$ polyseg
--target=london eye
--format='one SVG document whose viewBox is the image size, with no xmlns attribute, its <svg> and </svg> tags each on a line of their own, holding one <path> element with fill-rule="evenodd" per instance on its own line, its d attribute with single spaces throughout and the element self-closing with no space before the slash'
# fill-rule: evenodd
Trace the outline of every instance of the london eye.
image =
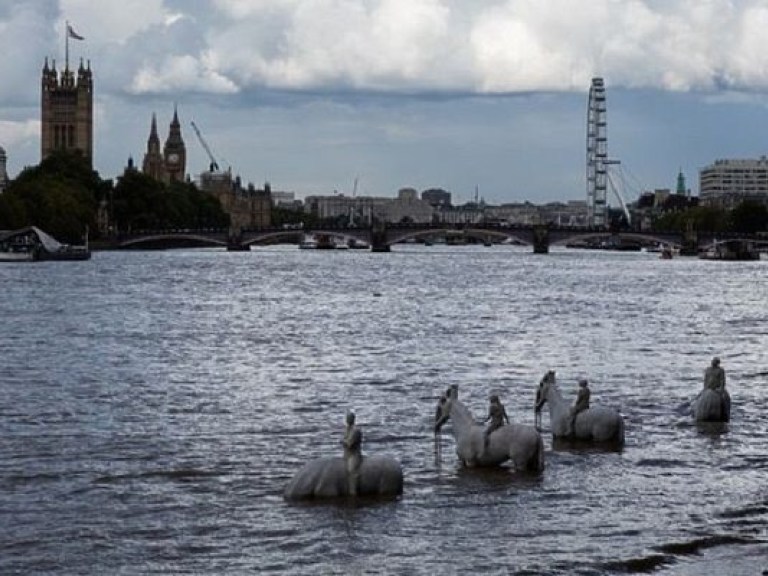
<svg viewBox="0 0 768 576">
<path fill-rule="evenodd" d="M 588 222 L 592 227 L 605 227 L 607 218 L 607 201 L 606 197 L 607 187 L 607 130 L 605 86 L 602 78 L 593 78 L 589 93 L 587 116 L 587 155 L 586 159 L 587 169 L 587 200 Z"/>
<path fill-rule="evenodd" d="M 615 159 L 609 159 L 607 153 L 607 128 L 605 84 L 602 78 L 596 76 L 592 81 L 589 93 L 587 116 L 587 196 L 588 224 L 593 227 L 604 228 L 609 224 L 608 211 L 607 192 L 609 185 L 621 207 L 627 222 L 631 222 L 631 216 L 623 196 L 617 185 L 616 178 L 611 175 L 610 166 L 620 167 L 620 161 Z"/>
</svg>

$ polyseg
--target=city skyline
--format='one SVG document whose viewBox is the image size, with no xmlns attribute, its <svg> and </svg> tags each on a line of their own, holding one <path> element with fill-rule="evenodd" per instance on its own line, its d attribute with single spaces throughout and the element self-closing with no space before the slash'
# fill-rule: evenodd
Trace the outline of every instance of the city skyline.
<svg viewBox="0 0 768 576">
<path fill-rule="evenodd" d="M 698 192 L 698 170 L 721 158 L 755 158 L 767 153 L 762 126 L 768 125 L 768 57 L 760 52 L 762 23 L 768 22 L 768 1 L 690 3 L 593 0 L 574 14 L 565 0 L 555 0 L 544 6 L 532 1 L 389 0 L 237 1 L 188 2 L 152 0 L 92 3 L 82 0 L 53 1 L 38 5 L 11 0 L 0 5 L 0 40 L 6 53 L 19 55 L 0 64 L 4 80 L 0 85 L 0 145 L 7 151 L 9 177 L 40 160 L 40 72 L 47 56 L 63 69 L 65 21 L 85 40 L 70 39 L 69 68 L 89 60 L 94 74 L 94 167 L 104 179 L 120 175 L 129 158 L 141 163 L 153 112 L 160 126 L 167 126 L 176 106 L 188 152 L 187 172 L 194 178 L 211 163 L 189 122 L 197 123 L 221 165 L 257 185 L 269 180 L 274 190 L 294 191 L 298 196 L 352 192 L 356 180 L 359 195 L 394 196 L 399 188 L 445 188 L 458 203 L 474 199 L 475 189 L 488 203 L 583 200 L 586 196 L 586 105 L 591 77 L 604 76 L 607 85 L 608 157 L 620 159 L 626 172 L 628 202 L 644 189 L 673 188 L 680 169 L 694 193 Z"/>
</svg>

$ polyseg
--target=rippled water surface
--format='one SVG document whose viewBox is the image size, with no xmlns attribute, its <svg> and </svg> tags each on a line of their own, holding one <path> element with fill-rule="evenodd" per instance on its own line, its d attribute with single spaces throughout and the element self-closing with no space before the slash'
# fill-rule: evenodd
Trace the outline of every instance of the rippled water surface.
<svg viewBox="0 0 768 576">
<path fill-rule="evenodd" d="M 94 254 L 92 261 L 0 266 L 0 574 L 274 573 L 279 574 L 429 574 L 442 573 L 599 574 L 655 571 L 660 574 L 759 574 L 768 567 L 768 261 L 731 263 L 679 258 L 667 262 L 652 254 L 564 251 L 538 256 L 516 247 L 396 247 L 392 253 L 301 251 L 292 246 L 233 253 L 212 250 Z M 555 448 L 546 433 L 546 469 L 540 477 L 522 476 L 505 468 L 485 472 L 460 469 L 448 429 L 438 461 L 430 425 L 437 397 L 449 384 L 460 384 L 461 396 L 479 418 L 486 414 L 488 393 L 499 392 L 513 421 L 532 424 L 535 384 L 550 367 L 571 398 L 581 375 L 590 378 L 593 402 L 618 407 L 626 419 L 627 446 L 620 453 Z M 306 460 L 338 453 L 345 412 L 354 409 L 365 433 L 364 452 L 397 456 L 405 473 L 404 496 L 390 501 L 299 505 L 283 502 L 281 489 Z M 721 429 L 696 427 L 674 409 L 700 389 L 703 372 L 713 355 L 721 356 L 733 402 L 732 423 Z"/>
</svg>

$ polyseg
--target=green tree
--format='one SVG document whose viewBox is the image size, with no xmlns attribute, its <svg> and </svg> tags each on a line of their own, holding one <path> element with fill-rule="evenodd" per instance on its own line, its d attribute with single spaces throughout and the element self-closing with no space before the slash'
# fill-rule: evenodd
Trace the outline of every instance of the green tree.
<svg viewBox="0 0 768 576">
<path fill-rule="evenodd" d="M 714 232 L 722 232 L 728 229 L 728 215 L 726 211 L 717 208 L 697 206 L 686 210 L 670 212 L 664 214 L 655 221 L 654 230 L 665 231 L 673 231 L 684 232 L 689 221 L 691 222 L 696 230 Z"/>
<path fill-rule="evenodd" d="M 136 171 L 128 171 L 118 178 L 112 194 L 111 209 L 113 225 L 116 231 L 127 232 L 142 229 L 156 229 L 161 228 L 159 215 L 162 211 L 161 205 L 164 185 L 151 177 Z"/>
<path fill-rule="evenodd" d="M 762 203 L 751 201 L 744 201 L 733 209 L 730 214 L 730 228 L 735 232 L 749 233 L 751 234 L 768 230 L 768 207 Z"/>
<path fill-rule="evenodd" d="M 118 232 L 129 232 L 139 230 L 225 228 L 229 225 L 230 218 L 223 210 L 219 201 L 211 195 L 198 189 L 194 184 L 177 182 L 166 185 L 145 174 L 135 171 L 129 171 L 119 178 L 112 193 L 112 207 L 113 221 Z"/>
<path fill-rule="evenodd" d="M 24 202 L 11 192 L 0 195 L 0 229 L 6 229 L 11 230 L 21 228 L 27 224 L 28 220 L 26 213 L 26 206 Z"/>
<path fill-rule="evenodd" d="M 4 215 L 3 219 L 11 220 L 12 227 L 17 228 L 34 224 L 63 242 L 80 243 L 86 229 L 95 230 L 97 201 L 97 196 L 103 189 L 104 185 L 97 172 L 93 171 L 88 162 L 80 153 L 56 152 L 36 166 L 27 168 L 14 180 L 10 183 L 4 195 L 4 205 L 8 210 L 8 215 Z"/>
</svg>

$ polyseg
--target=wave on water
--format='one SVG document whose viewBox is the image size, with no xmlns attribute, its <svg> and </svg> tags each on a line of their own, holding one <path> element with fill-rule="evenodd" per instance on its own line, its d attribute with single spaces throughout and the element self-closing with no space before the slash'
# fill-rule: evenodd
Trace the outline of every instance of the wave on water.
<svg viewBox="0 0 768 576">
<path fill-rule="evenodd" d="M 677 563 L 679 558 L 700 554 L 702 551 L 720 546 L 739 545 L 751 545 L 762 543 L 762 541 L 750 538 L 728 535 L 717 535 L 699 538 L 684 542 L 671 543 L 653 547 L 656 552 L 645 556 L 603 563 L 597 568 L 611 573 L 634 574 L 653 573 L 664 567 L 669 567 Z"/>
<path fill-rule="evenodd" d="M 698 553 L 703 550 L 719 546 L 737 544 L 752 544 L 757 543 L 755 539 L 737 536 L 727 535 L 718 535 L 699 538 L 686 542 L 672 543 L 661 545 L 655 548 L 658 550 L 669 554 L 680 555 L 686 555 Z"/>
<path fill-rule="evenodd" d="M 652 555 L 624 560 L 607 562 L 599 566 L 599 569 L 613 573 L 632 574 L 650 573 L 655 571 L 659 568 L 674 562 L 674 558 L 670 555 L 652 554 Z"/>
<path fill-rule="evenodd" d="M 149 471 L 131 474 L 109 475 L 101 476 L 92 481 L 96 484 L 107 484 L 116 483 L 141 479 L 157 478 L 181 481 L 193 480 L 199 478 L 219 477 L 222 473 L 218 472 L 184 468 L 185 469 L 165 470 L 159 470 Z"/>
</svg>

